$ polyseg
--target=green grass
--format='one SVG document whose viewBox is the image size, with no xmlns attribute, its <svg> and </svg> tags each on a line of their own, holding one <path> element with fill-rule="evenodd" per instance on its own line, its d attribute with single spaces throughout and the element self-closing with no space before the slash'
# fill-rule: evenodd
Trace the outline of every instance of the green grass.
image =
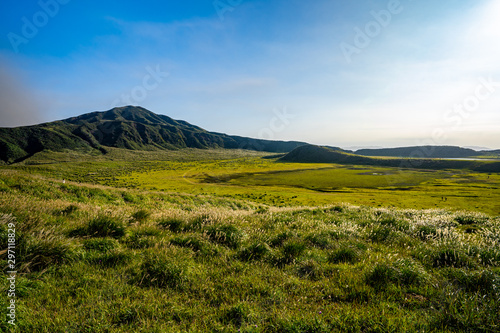
<svg viewBox="0 0 500 333">
<path fill-rule="evenodd" d="M 386 167 L 356 166 L 346 166 L 330 164 L 278 163 L 273 158 L 261 159 L 266 153 L 220 150 L 201 150 L 189 149 L 184 151 L 162 152 L 135 152 L 113 149 L 108 155 L 95 157 L 87 156 L 83 162 L 55 153 L 54 161 L 50 161 L 51 154 L 46 153 L 38 160 L 27 160 L 24 164 L 10 167 L 17 170 L 40 174 L 56 179 L 135 189 L 192 194 L 203 196 L 231 198 L 254 203 L 282 207 L 311 206 L 348 203 L 373 207 L 391 207 L 421 209 L 439 209 L 477 211 L 500 216 L 500 175 L 459 170 L 410 170 Z M 66 191 L 78 191 L 81 201 L 96 194 L 89 190 L 83 191 L 68 183 Z M 132 203 L 141 203 L 141 197 L 133 193 L 123 192 L 123 200 Z"/>
<path fill-rule="evenodd" d="M 8 223 L 15 223 L 18 251 L 16 296 L 17 326 L 13 329 L 4 320 L 0 322 L 1 332 L 423 332 L 494 332 L 500 329 L 500 219 L 494 210 L 498 175 L 474 174 L 463 171 L 430 172 L 408 171 L 407 190 L 391 190 L 394 185 L 379 185 L 379 169 L 359 170 L 340 166 L 283 164 L 253 156 L 225 157 L 219 160 L 161 161 L 124 161 L 70 162 L 2 169 L 0 173 L 0 241 L 6 245 Z M 323 192 L 343 177 L 352 182 L 337 192 Z M 453 200 L 450 194 L 460 195 L 462 190 L 479 196 L 473 200 Z M 448 193 L 448 201 L 440 201 L 439 209 L 432 209 L 432 197 Z M 374 204 L 356 205 L 372 195 L 388 209 Z M 7 274 L 2 272 L 0 294 L 7 295 Z M 96 170 L 104 173 L 88 176 L 92 184 L 75 182 Z M 298 185 L 308 181 L 323 188 L 306 189 Z M 0 308 L 7 309 L 7 297 L 0 297 Z M 107 179 L 114 170 L 122 170 L 116 179 Z M 4 252 L 0 259 L 5 268 L 7 258 Z M 493 206 L 490 212 L 477 207 Z M 353 198 L 354 204 L 341 203 Z M 205 173 L 212 177 L 209 184 Z"/>
</svg>

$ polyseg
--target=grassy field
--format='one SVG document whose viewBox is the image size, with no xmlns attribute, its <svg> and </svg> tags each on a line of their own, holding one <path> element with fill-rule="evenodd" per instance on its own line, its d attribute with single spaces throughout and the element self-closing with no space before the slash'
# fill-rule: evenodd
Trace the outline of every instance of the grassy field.
<svg viewBox="0 0 500 333">
<path fill-rule="evenodd" d="M 6 245 L 9 222 L 16 225 L 16 326 L 12 327 L 4 319 L 0 324 L 1 332 L 436 332 L 500 332 L 500 242 L 499 175 L 472 173 L 462 170 L 421 171 L 314 164 L 276 163 L 272 157 L 240 151 L 190 151 L 165 154 L 147 152 L 123 156 L 121 151 L 81 161 L 81 155 L 41 154 L 21 165 L 1 167 L 0 172 L 0 235 Z M 9 285 L 4 271 L 1 281 L 0 307 L 6 311 Z M 7 254 L 2 251 L 2 265 L 7 266 Z"/>
<path fill-rule="evenodd" d="M 424 209 L 468 210 L 486 213 L 495 216 L 500 215 L 500 175 L 495 173 L 481 173 L 464 170 L 411 170 L 386 167 L 349 166 L 327 164 L 282 163 L 265 153 L 221 150 L 187 150 L 166 152 L 133 152 L 116 149 L 106 156 L 86 157 L 77 154 L 73 156 L 66 154 L 41 154 L 14 169 L 74 181 L 118 187 L 191 194 L 209 195 L 246 200 L 281 207 L 311 206 L 336 204 L 347 202 L 352 204 L 373 207 Z"/>
</svg>

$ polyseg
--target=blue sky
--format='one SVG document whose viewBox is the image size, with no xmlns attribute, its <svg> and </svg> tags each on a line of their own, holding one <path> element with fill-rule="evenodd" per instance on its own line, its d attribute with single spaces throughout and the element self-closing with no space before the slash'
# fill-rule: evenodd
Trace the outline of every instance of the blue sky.
<svg viewBox="0 0 500 333">
<path fill-rule="evenodd" d="M 316 0 L 312 1 L 284 0 L 256 1 L 251 0 L 119 1 L 44 0 L 26 1 L 3 0 L 0 5 L 0 126 L 16 126 L 56 120 L 92 111 L 100 111 L 127 104 L 141 105 L 154 112 L 185 120 L 209 130 L 245 136 L 285 140 L 298 140 L 344 147 L 363 146 L 404 146 L 426 144 L 438 144 L 500 148 L 500 4 L 498 0 L 383 0 Z"/>
</svg>

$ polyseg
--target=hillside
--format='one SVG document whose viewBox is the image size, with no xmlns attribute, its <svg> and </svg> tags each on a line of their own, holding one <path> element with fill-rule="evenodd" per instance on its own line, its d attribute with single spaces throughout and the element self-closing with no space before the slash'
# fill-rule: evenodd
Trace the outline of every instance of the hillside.
<svg viewBox="0 0 500 333">
<path fill-rule="evenodd" d="M 348 153 L 330 148 L 311 145 L 305 145 L 296 148 L 281 158 L 280 160 L 286 162 L 309 163 L 331 163 L 355 165 L 364 165 L 405 168 L 426 169 L 440 170 L 445 169 L 467 169 L 482 172 L 500 172 L 500 162 L 482 161 L 454 160 L 444 160 L 428 158 L 423 159 L 409 158 L 385 158 L 367 157 Z"/>
<path fill-rule="evenodd" d="M 373 159 L 353 154 L 350 154 L 343 151 L 321 146 L 309 145 L 305 145 L 296 148 L 281 158 L 280 160 L 288 162 L 313 163 L 329 163 L 352 164 L 369 164 L 373 162 Z"/>
<path fill-rule="evenodd" d="M 477 151 L 472 149 L 453 146 L 414 146 L 410 147 L 391 148 L 373 149 L 361 149 L 356 151 L 355 154 L 366 156 L 391 157 L 414 158 L 464 158 L 473 157 L 491 154 L 491 153 L 495 154 L 495 151 Z"/>
<path fill-rule="evenodd" d="M 94 112 L 63 120 L 33 126 L 13 128 L 0 128 L 0 160 L 9 163 L 25 159 L 38 152 L 46 150 L 59 151 L 63 149 L 107 152 L 106 147 L 123 148 L 133 150 L 174 149 L 185 148 L 198 148 L 202 149 L 211 148 L 242 149 L 281 153 L 287 152 L 306 143 L 263 140 L 242 137 L 210 132 L 181 120 L 175 120 L 167 116 L 159 115 L 140 107 L 128 106 L 102 112 Z"/>
</svg>

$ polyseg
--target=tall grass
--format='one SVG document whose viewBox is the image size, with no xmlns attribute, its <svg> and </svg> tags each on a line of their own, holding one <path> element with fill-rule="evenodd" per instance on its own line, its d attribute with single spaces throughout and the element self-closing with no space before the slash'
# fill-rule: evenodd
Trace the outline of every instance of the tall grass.
<svg viewBox="0 0 500 333">
<path fill-rule="evenodd" d="M 150 193 L 109 188 L 101 189 L 86 199 L 81 199 L 87 185 L 72 184 L 61 188 L 59 198 L 49 198 L 47 182 L 34 178 L 29 191 L 14 188 L 29 183 L 30 177 L 19 179 L 13 176 L 9 180 L 8 191 L 0 191 L 0 210 L 11 215 L 0 215 L 0 242 L 7 244 L 8 223 L 16 223 L 18 319 L 15 329 L 0 322 L 0 331 L 10 332 L 274 332 L 498 332 L 500 295 L 500 219 L 480 214 L 439 210 L 376 209 L 345 204 L 319 207 L 283 208 L 272 206 L 256 211 L 250 209 L 252 202 L 237 209 L 232 198 L 206 196 L 204 207 L 196 207 L 196 196 L 167 193 Z M 475 233 L 467 233 L 462 226 L 479 226 Z M 0 308 L 7 308 L 6 297 L 0 297 Z M 3 251 L 0 263 L 7 265 L 7 253 Z M 6 295 L 7 287 L 3 283 L 0 292 Z"/>
</svg>

